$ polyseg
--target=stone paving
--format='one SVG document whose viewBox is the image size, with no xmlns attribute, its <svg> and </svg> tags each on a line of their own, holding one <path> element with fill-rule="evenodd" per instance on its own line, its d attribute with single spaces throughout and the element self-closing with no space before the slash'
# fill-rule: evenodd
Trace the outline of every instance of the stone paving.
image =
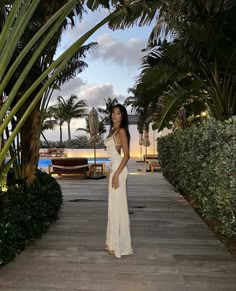
<svg viewBox="0 0 236 291">
<path fill-rule="evenodd" d="M 42 238 L 37 240 L 13 261 L 0 269 L 0 291 L 7 291 L 99 291 L 232 291 L 236 291 L 236 258 L 228 253 L 214 235 L 182 197 L 174 189 L 163 176 L 161 172 L 147 173 L 143 171 L 137 171 L 138 168 L 144 169 L 144 165 L 131 160 L 129 164 L 130 174 L 128 178 L 128 195 L 131 225 L 131 229 L 134 255 L 118 259 L 104 251 L 107 209 L 107 195 L 106 180 L 58 179 L 63 191 L 64 201 L 60 214 L 60 219 L 51 226 L 48 231 Z"/>
</svg>

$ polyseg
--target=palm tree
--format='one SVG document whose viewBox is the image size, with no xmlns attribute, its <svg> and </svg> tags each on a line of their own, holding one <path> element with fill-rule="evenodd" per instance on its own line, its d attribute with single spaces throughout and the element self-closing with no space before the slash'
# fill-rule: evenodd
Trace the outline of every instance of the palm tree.
<svg viewBox="0 0 236 291">
<path fill-rule="evenodd" d="M 234 81 L 236 74 L 235 57 L 236 59 L 236 21 L 234 15 L 236 11 L 236 5 L 235 1 L 225 1 L 220 1 L 184 1 L 167 1 L 161 12 L 162 16 L 159 19 L 151 36 L 151 43 L 163 47 L 168 40 L 166 36 L 168 32 L 172 32 L 172 38 L 178 51 L 177 58 L 174 62 L 175 67 L 180 71 L 184 70 L 193 81 L 188 80 L 187 85 L 181 79 L 181 83 L 177 78 L 168 90 L 170 94 L 165 94 L 166 101 L 174 102 L 172 97 L 192 95 L 189 89 L 193 89 L 197 93 L 196 89 L 202 92 L 205 91 L 207 105 L 210 111 L 211 115 L 220 120 L 226 119 L 236 114 L 236 85 Z"/>
<path fill-rule="evenodd" d="M 86 114 L 85 120 L 86 124 L 86 127 L 84 128 L 77 128 L 76 131 L 84 131 L 89 134 L 90 131 L 89 126 L 89 122 L 88 117 Z M 99 120 L 99 135 L 102 136 L 102 134 L 106 132 L 106 130 L 105 125 L 103 120 Z"/>
<path fill-rule="evenodd" d="M 31 5 L 36 10 L 24 15 L 23 14 L 28 4 L 29 11 L 31 8 L 29 3 L 22 4 L 22 10 L 17 14 L 16 29 L 18 29 L 21 17 L 28 18 L 26 24 L 21 30 L 22 35 L 13 36 L 5 43 L 3 33 L 1 45 L 8 45 L 11 41 L 16 43 L 9 45 L 8 59 L 13 56 L 12 60 L 19 60 L 18 67 L 9 79 L 8 85 L 5 85 L 4 91 L 4 95 L 8 96 L 7 103 L 10 109 L 14 107 L 24 94 L 40 76 L 49 66 L 53 66 L 53 59 L 58 45 L 60 41 L 60 37 L 63 29 L 67 24 L 74 25 L 74 16 L 77 15 L 81 16 L 82 12 L 82 6 L 79 0 L 75 6 L 75 1 L 69 1 L 72 3 L 66 4 L 67 8 L 60 11 L 64 16 L 57 21 L 57 30 L 54 24 L 54 34 L 48 30 L 48 35 L 40 40 L 45 43 L 43 48 L 38 37 L 37 44 L 25 56 L 20 59 L 20 55 L 24 48 L 28 46 L 32 37 L 36 38 L 37 32 L 44 24 L 49 26 L 45 21 L 52 22 L 52 18 L 56 19 L 53 14 L 67 1 L 51 1 L 50 4 L 45 1 L 36 1 Z M 43 125 L 39 125 L 40 115 L 45 110 L 44 105 L 47 105 L 47 101 L 41 104 L 42 111 L 40 112 L 40 98 L 27 118 L 24 117 L 33 100 L 41 90 L 44 83 L 40 82 L 30 94 L 28 98 L 15 115 L 18 121 L 25 118 L 25 126 L 20 129 L 21 150 L 20 161 L 17 163 L 21 165 L 21 177 L 25 177 L 31 182 L 34 178 L 34 170 L 37 166 L 40 129 Z M 57 74 L 57 84 L 74 76 L 76 72 L 80 71 L 87 66 L 85 62 L 79 60 L 79 57 L 85 55 L 85 51 L 94 46 L 94 44 L 83 47 L 79 47 L 68 61 L 61 69 L 61 74 Z M 10 14 L 14 10 L 14 6 L 8 5 L 6 6 L 1 2 L 0 9 L 2 17 L 0 30 L 4 31 L 5 20 Z M 6 62 L 7 58 L 2 57 L 1 76 L 5 77 L 3 73 L 8 72 L 8 66 L 12 63 Z M 31 61 L 31 68 L 27 73 L 24 69 L 29 61 L 35 57 L 34 63 Z M 2 112 L 7 112 L 6 103 L 2 109 Z M 18 78 L 21 74 L 25 74 L 25 78 Z M 19 1 L 15 1 L 16 5 L 21 5 Z M 54 72 L 52 68 L 48 75 Z M 46 40 L 50 45 L 46 47 Z M 14 91 L 15 97 L 10 93 Z M 39 52 L 36 59 L 36 51 Z M 13 28 L 10 33 L 14 34 Z M 29 23 L 30 16 L 33 17 Z M 20 40 L 19 46 L 16 42 Z M 50 79 L 45 76 L 45 80 Z M 5 117 L 1 115 L 1 120 Z M 56 85 L 52 84 L 52 88 Z"/>
<path fill-rule="evenodd" d="M 44 140 L 47 145 L 48 148 L 52 147 L 51 146 L 49 142 L 45 136 L 44 133 L 45 130 L 53 130 L 55 128 L 56 124 L 55 120 L 51 120 L 53 119 L 49 118 L 48 113 L 43 123 L 42 130 L 41 134 Z"/>
<path fill-rule="evenodd" d="M 52 106 L 48 108 L 44 117 L 41 134 L 46 143 L 49 148 L 51 147 L 43 132 L 46 130 L 53 130 L 58 125 L 60 128 L 60 145 L 62 145 L 62 126 L 64 122 L 63 118 L 59 116 L 61 115 L 60 114 L 57 110 L 57 109 Z"/>
<path fill-rule="evenodd" d="M 222 0 L 223 1 L 188 1 L 180 0 L 154 1 L 150 0 L 124 1 L 108 1 L 98 0 L 92 1 L 94 10 L 101 4 L 106 6 L 123 8 L 127 7 L 126 17 L 112 20 L 109 25 L 115 28 L 123 28 L 128 27 L 136 22 L 140 25 L 148 24 L 153 20 L 155 15 L 158 15 L 157 20 L 152 33 L 149 39 L 148 48 L 164 49 L 167 43 L 175 43 L 175 50 L 177 49 L 177 59 L 174 55 L 174 61 L 169 50 L 169 61 L 173 62 L 172 66 L 181 71 L 184 70 L 186 75 L 179 80 L 178 77 L 169 83 L 163 91 L 159 90 L 157 95 L 162 99 L 155 108 L 167 107 L 165 114 L 170 120 L 170 116 L 178 115 L 181 116 L 183 111 L 183 106 L 187 105 L 192 102 L 200 95 L 199 102 L 205 97 L 210 114 L 219 120 L 223 120 L 231 116 L 236 114 L 236 85 L 234 81 L 236 73 L 235 59 L 236 55 L 236 20 L 234 16 L 236 12 L 236 5 L 235 1 Z M 173 110 L 172 104 L 177 105 L 176 110 Z M 173 50 L 174 46 L 172 48 L 172 55 L 176 54 Z M 162 119 L 162 127 L 164 124 L 163 117 Z"/>
<path fill-rule="evenodd" d="M 72 118 L 82 118 L 86 116 L 87 114 L 87 105 L 85 101 L 86 100 L 81 100 L 77 101 L 78 99 L 79 98 L 75 95 L 71 95 L 68 99 L 64 99 L 62 96 L 58 96 L 57 101 L 58 99 L 58 103 L 55 108 L 57 108 L 61 114 L 61 115 L 66 123 L 67 121 L 68 131 L 68 139 L 71 140 L 71 130 L 70 126 Z"/>
<path fill-rule="evenodd" d="M 153 96 L 150 101 L 150 107 L 153 119 L 155 122 L 155 128 L 161 129 L 172 124 L 178 119 L 178 124 L 182 127 L 189 126 L 189 107 L 193 107 L 197 103 L 201 103 L 198 107 L 198 111 L 191 111 L 195 116 L 199 116 L 200 110 L 208 110 L 209 114 L 218 119 L 223 120 L 231 116 L 236 114 L 236 85 L 234 81 L 236 74 L 235 58 L 236 54 L 235 19 L 233 15 L 236 11 L 236 3 L 233 1 L 212 1 L 210 6 L 208 2 L 196 1 L 166 1 L 160 7 L 158 20 L 150 37 L 149 47 L 152 47 L 143 61 L 143 70 L 138 81 L 134 86 L 135 92 L 139 99 L 145 99 Z"/>
<path fill-rule="evenodd" d="M 117 104 L 118 104 L 118 102 L 117 98 L 113 98 L 113 99 L 109 97 L 108 99 L 104 99 L 105 103 L 105 109 L 103 108 L 98 108 L 98 112 L 102 114 L 103 115 L 102 122 L 105 123 L 109 121 L 111 112 L 112 112 L 112 108 Z"/>
<path fill-rule="evenodd" d="M 0 56 L 1 62 L 0 73 L 1 77 L 0 90 L 0 97 L 4 94 L 7 96 L 7 100 L 0 109 L 0 135 L 1 137 L 13 119 L 17 117 L 17 123 L 12 133 L 9 138 L 3 146 L 0 155 L 0 167 L 4 161 L 6 154 L 14 140 L 18 136 L 20 131 L 23 131 L 22 138 L 25 147 L 22 152 L 24 152 L 24 157 L 23 161 L 18 161 L 18 165 L 22 164 L 22 176 L 29 183 L 33 181 L 35 177 L 35 170 L 37 166 L 38 154 L 37 148 L 39 143 L 39 134 L 38 130 L 41 126 L 39 123 L 41 111 L 36 111 L 42 99 L 43 94 L 53 85 L 55 80 L 66 65 L 73 57 L 88 38 L 103 25 L 114 19 L 114 24 L 122 21 L 122 25 L 126 25 L 126 20 L 130 19 L 134 22 L 139 18 L 141 26 L 155 17 L 150 9 L 146 9 L 142 4 L 137 6 L 137 1 L 130 3 L 121 1 L 113 1 L 113 9 L 110 15 L 106 17 L 81 37 L 72 45 L 58 58 L 50 64 L 47 56 L 51 51 L 55 51 L 57 45 L 50 40 L 55 36 L 58 36 L 61 28 L 67 17 L 81 9 L 81 1 L 72 0 L 64 1 L 42 1 L 38 0 L 32 1 L 26 1 L 16 0 L 14 1 L 2 1 L 0 4 L 1 19 L 0 24 Z M 87 1 L 87 5 L 92 9 L 96 9 L 101 4 L 108 8 L 109 1 Z M 24 127 L 29 128 L 31 132 L 27 140 L 27 132 L 24 132 L 23 125 L 24 125 L 27 119 L 28 125 Z M 39 14 L 34 12 L 40 4 L 44 5 Z M 23 87 L 29 76 L 33 82 Z M 37 17 L 40 13 L 45 14 L 42 21 Z M 44 52 L 48 47 L 48 52 L 42 57 Z M 44 64 L 39 70 L 39 64 L 42 62 Z M 73 17 L 69 20 L 73 25 Z M 48 99 L 43 103 L 48 105 Z M 45 108 L 43 105 L 43 112 L 45 112 Z M 31 30 L 34 26 L 37 29 Z M 36 130 L 31 130 L 32 126 Z M 132 9 L 132 18 L 130 15 Z M 36 110 L 35 114 L 31 113 Z M 4 173 L 3 169 L 0 174 Z"/>
<path fill-rule="evenodd" d="M 142 59 L 142 71 L 132 91 L 136 98 L 135 102 L 133 101 L 136 108 L 140 106 L 147 107 L 146 116 L 154 122 L 153 129 L 157 129 L 161 130 L 165 127 L 171 127 L 175 122 L 176 118 L 180 119 L 184 118 L 184 107 L 188 106 L 197 102 L 202 104 L 202 106 L 195 107 L 194 114 L 197 115 L 201 113 L 195 109 L 204 110 L 206 106 L 204 105 L 207 101 L 208 96 L 204 82 L 189 73 L 189 66 L 178 66 L 180 55 L 178 48 L 175 42 L 169 44 L 163 44 L 160 48 L 154 49 Z M 183 119 L 183 126 L 186 124 Z"/>
<path fill-rule="evenodd" d="M 95 10 L 100 8 L 100 6 L 107 8 L 111 11 L 120 11 L 124 12 L 113 16 L 109 22 L 109 27 L 116 29 L 122 29 L 133 26 L 135 24 L 139 26 L 149 25 L 153 20 L 157 18 L 160 13 L 160 9 L 163 5 L 163 1 L 159 0 L 154 1 L 152 0 L 134 0 L 136 1 L 130 0 L 90 0 L 86 2 L 90 10 Z"/>
<path fill-rule="evenodd" d="M 62 147 L 62 141 L 63 143 L 62 134 L 62 127 L 65 121 L 66 121 L 65 117 L 64 112 L 59 106 L 59 104 L 55 104 L 57 105 L 53 105 L 48 108 L 48 115 L 50 119 L 54 124 L 55 126 L 59 126 L 59 130 L 60 136 L 59 141 L 60 139 L 60 147 Z"/>
</svg>

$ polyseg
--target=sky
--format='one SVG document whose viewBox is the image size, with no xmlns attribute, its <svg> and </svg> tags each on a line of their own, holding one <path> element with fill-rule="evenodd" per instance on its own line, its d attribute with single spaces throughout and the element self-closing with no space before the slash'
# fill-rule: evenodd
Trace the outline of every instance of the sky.
<svg viewBox="0 0 236 291">
<path fill-rule="evenodd" d="M 134 26 L 133 28 L 113 31 L 106 25 L 101 28 L 94 34 L 90 38 L 87 42 L 98 42 L 98 48 L 89 52 L 84 60 L 88 64 L 88 68 L 66 83 L 58 90 L 54 91 L 50 104 L 55 104 L 57 96 L 62 96 L 67 99 L 71 94 L 75 94 L 81 99 L 86 100 L 90 110 L 93 106 L 96 108 L 101 107 L 105 107 L 105 103 L 104 99 L 111 98 L 117 98 L 121 104 L 129 96 L 128 89 L 134 86 L 135 81 L 140 73 L 141 58 L 145 55 L 142 51 L 146 46 L 151 30 L 151 26 L 141 27 Z M 62 40 L 57 52 L 58 56 L 68 47 L 84 33 L 94 26 L 98 22 L 108 14 L 107 10 L 102 9 L 99 11 L 94 12 L 88 11 L 87 15 L 85 13 L 81 22 L 77 21 L 76 27 L 67 29 L 63 34 Z M 74 129 L 85 126 L 85 122 L 73 119 L 71 124 L 72 130 L 72 138 L 80 133 Z M 46 135 L 49 140 L 59 140 L 59 130 L 56 129 L 52 131 L 46 131 Z M 67 139 L 66 124 L 64 124 L 63 139 Z"/>
</svg>

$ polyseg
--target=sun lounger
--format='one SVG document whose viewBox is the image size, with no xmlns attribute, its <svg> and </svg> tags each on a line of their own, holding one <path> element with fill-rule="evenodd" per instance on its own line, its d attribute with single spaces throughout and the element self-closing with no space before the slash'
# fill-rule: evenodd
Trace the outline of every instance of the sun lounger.
<svg viewBox="0 0 236 291">
<path fill-rule="evenodd" d="M 143 157 L 145 163 L 147 161 L 145 160 L 156 159 L 154 160 L 158 159 L 158 155 L 156 154 L 144 154 Z"/>
<path fill-rule="evenodd" d="M 83 174 L 86 178 L 89 171 L 89 166 L 88 159 L 86 158 L 58 158 L 56 159 L 52 159 L 51 161 L 52 163 L 49 167 L 48 172 L 49 170 L 49 174 L 68 175 Z"/>
<path fill-rule="evenodd" d="M 156 170 L 160 170 L 161 168 L 160 164 L 158 159 L 147 159 L 146 162 L 146 164 L 147 162 L 151 172 L 154 172 Z"/>
<path fill-rule="evenodd" d="M 65 156 L 64 149 L 50 148 L 46 149 L 40 149 L 39 153 L 40 155 L 40 157 L 63 157 Z"/>
</svg>

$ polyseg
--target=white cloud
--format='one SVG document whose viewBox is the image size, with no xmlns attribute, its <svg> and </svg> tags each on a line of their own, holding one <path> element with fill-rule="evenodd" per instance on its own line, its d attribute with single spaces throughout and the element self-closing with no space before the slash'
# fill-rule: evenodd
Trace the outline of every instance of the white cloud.
<svg viewBox="0 0 236 291">
<path fill-rule="evenodd" d="M 90 42 L 98 42 L 98 48 L 88 53 L 87 54 L 88 58 L 96 59 L 101 59 L 106 61 L 110 60 L 116 64 L 135 67 L 139 67 L 141 58 L 145 55 L 142 51 L 146 46 L 147 39 L 141 38 L 131 38 L 127 40 L 119 40 L 115 38 L 109 33 L 104 33 L 96 39 L 92 38 L 87 41 Z M 63 37 L 63 41 L 59 47 L 58 54 L 63 51 L 76 40 L 80 36 L 78 28 L 73 28 L 75 29 L 70 29 L 65 33 Z"/>
<path fill-rule="evenodd" d="M 86 82 L 79 77 L 77 75 L 76 77 L 63 84 L 63 85 L 60 90 L 55 90 L 53 93 L 50 104 L 51 103 L 55 103 L 56 101 L 57 96 L 63 96 L 63 98 L 67 98 L 71 96 L 72 94 L 75 95 L 77 95 L 81 100 L 80 95 L 80 91 L 82 86 L 86 85 Z"/>
<path fill-rule="evenodd" d="M 60 90 L 55 90 L 53 94 L 51 99 L 50 104 L 55 104 L 57 96 L 61 96 L 65 99 L 69 98 L 72 94 L 74 94 L 78 96 L 80 100 L 85 100 L 88 106 L 88 110 L 89 110 L 93 107 L 97 108 L 98 107 L 105 107 L 105 100 L 103 99 L 113 98 L 111 99 L 117 98 L 117 99 L 119 103 L 123 103 L 126 97 L 121 94 L 117 95 L 114 91 L 113 85 L 110 83 L 106 83 L 93 85 L 89 85 L 80 78 L 76 76 L 76 78 L 71 80 L 63 85 Z"/>
<path fill-rule="evenodd" d="M 83 86 L 82 90 L 81 88 L 80 96 L 87 101 L 89 107 L 104 107 L 105 105 L 105 100 L 103 99 L 112 98 L 117 98 L 120 103 L 124 102 L 125 97 L 122 95 L 116 95 L 113 88 L 112 84 L 108 83 L 104 83 L 106 84 L 102 84 L 87 86 Z"/>
<path fill-rule="evenodd" d="M 92 52 L 91 55 L 92 58 L 96 59 L 100 58 L 106 61 L 109 60 L 117 64 L 121 65 L 139 67 L 140 61 L 144 54 L 142 51 L 143 48 L 145 48 L 146 40 L 139 38 L 131 38 L 126 41 L 125 40 L 121 41 L 121 40 L 114 39 L 112 35 L 108 33 L 102 35 L 96 40 L 98 43 L 98 49 Z"/>
</svg>

